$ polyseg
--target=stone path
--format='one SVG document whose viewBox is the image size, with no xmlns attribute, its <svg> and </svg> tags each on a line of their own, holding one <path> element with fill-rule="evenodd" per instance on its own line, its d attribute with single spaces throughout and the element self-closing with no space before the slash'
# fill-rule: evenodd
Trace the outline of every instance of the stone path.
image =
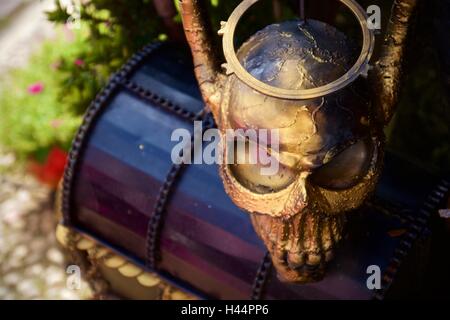
<svg viewBox="0 0 450 320">
<path fill-rule="evenodd" d="M 14 11 L 19 9 L 25 2 L 22 0 L 3 0 L 1 1 L 0 2 L 0 21 L 4 19 L 7 19 L 10 15 L 14 13 Z"/>
<path fill-rule="evenodd" d="M 53 25 L 46 18 L 45 12 L 53 8 L 53 0 L 46 0 L 40 1 L 34 0 L 25 2 L 27 4 L 17 12 L 18 2 L 23 2 L 19 0 L 0 0 L 2 4 L 0 7 L 1 12 L 0 15 L 1 20 L 7 22 L 0 24 L 0 77 L 4 75 L 9 69 L 25 66 L 32 52 L 38 48 L 42 41 L 51 37 L 54 35 Z"/>
<path fill-rule="evenodd" d="M 84 283 L 81 290 L 71 290 L 66 286 L 67 276 L 64 256 L 55 239 L 54 232 L 56 225 L 50 191 L 30 177 L 21 173 L 0 174 L 0 287 L 0 299 L 73 299 L 90 298 L 90 293 L 86 284 Z"/>
</svg>

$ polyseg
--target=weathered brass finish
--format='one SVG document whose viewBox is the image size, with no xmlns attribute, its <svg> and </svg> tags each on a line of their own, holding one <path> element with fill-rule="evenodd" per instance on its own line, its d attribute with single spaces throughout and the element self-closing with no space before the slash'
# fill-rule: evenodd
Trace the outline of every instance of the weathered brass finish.
<svg viewBox="0 0 450 320">
<path fill-rule="evenodd" d="M 193 56 L 196 75 L 205 101 L 210 108 L 220 129 L 223 141 L 227 129 L 278 129 L 280 133 L 279 151 L 272 151 L 270 145 L 267 151 L 279 161 L 280 171 L 271 177 L 259 175 L 260 164 L 248 164 L 220 165 L 220 172 L 226 192 L 238 206 L 249 212 L 255 229 L 266 245 L 281 279 L 292 282 L 305 282 L 319 280 L 324 274 L 326 264 L 332 257 L 336 246 L 343 236 L 346 217 L 344 213 L 359 207 L 374 189 L 381 171 L 384 146 L 383 123 L 377 116 L 393 109 L 394 99 L 387 100 L 385 105 L 371 103 L 366 82 L 358 77 L 370 71 L 368 64 L 373 48 L 373 34 L 367 27 L 364 11 L 354 0 L 339 0 L 350 8 L 360 22 L 364 37 L 363 49 L 358 59 L 354 54 L 351 41 L 334 28 L 321 22 L 308 19 L 307 24 L 300 21 L 290 21 L 268 26 L 248 39 L 235 54 L 233 44 L 233 34 L 239 18 L 256 0 L 244 0 L 227 22 L 223 22 L 219 34 L 224 36 L 224 49 L 228 64 L 223 65 L 225 71 L 221 72 L 210 34 L 203 0 L 181 0 L 183 24 Z M 376 85 L 381 96 L 397 91 L 398 82 L 389 81 L 386 88 Z M 396 42 L 404 44 L 405 32 L 395 36 Z M 393 22 L 388 32 L 395 32 L 401 19 Z M 231 152 L 229 143 L 223 143 L 225 155 Z M 396 57 L 402 57 L 404 46 L 401 46 Z M 403 1 L 395 1 L 394 6 L 399 6 Z"/>
<path fill-rule="evenodd" d="M 373 70 L 368 74 L 372 89 L 372 98 L 379 121 L 384 124 L 388 124 L 392 118 L 399 98 L 403 73 L 403 69 L 406 52 L 407 42 L 409 38 L 408 35 L 411 31 L 412 21 L 415 15 L 417 3 L 421 0 L 395 0 L 392 9 L 391 17 L 387 27 L 387 33 L 384 38 L 383 47 L 380 58 L 375 64 Z"/>
</svg>

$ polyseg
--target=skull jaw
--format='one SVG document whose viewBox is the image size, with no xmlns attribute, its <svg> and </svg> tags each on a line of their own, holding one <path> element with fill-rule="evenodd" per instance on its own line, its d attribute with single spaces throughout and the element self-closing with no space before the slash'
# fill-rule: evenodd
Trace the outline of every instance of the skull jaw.
<svg viewBox="0 0 450 320">
<path fill-rule="evenodd" d="M 284 282 L 297 283 L 305 283 L 318 281 L 322 279 L 325 273 L 326 265 L 333 258 L 335 249 L 342 237 L 346 219 L 345 214 L 337 215 L 328 215 L 305 211 L 287 219 L 259 214 L 251 214 L 251 219 L 255 230 L 259 236 L 263 240 L 271 255 L 273 264 L 278 274 L 279 279 Z"/>
</svg>

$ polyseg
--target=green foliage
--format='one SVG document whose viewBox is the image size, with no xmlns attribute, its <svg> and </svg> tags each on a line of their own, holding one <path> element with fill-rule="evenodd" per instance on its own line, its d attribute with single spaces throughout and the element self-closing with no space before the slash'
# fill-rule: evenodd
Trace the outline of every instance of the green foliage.
<svg viewBox="0 0 450 320">
<path fill-rule="evenodd" d="M 78 100 L 78 96 L 71 95 L 63 97 L 59 95 L 57 90 L 64 79 L 64 74 L 57 71 L 61 63 L 72 64 L 79 58 L 78 54 L 80 50 L 86 46 L 80 31 L 71 42 L 66 39 L 61 31 L 56 41 L 46 42 L 40 51 L 32 57 L 27 68 L 14 71 L 6 78 L 2 80 L 0 94 L 0 145 L 15 152 L 20 159 L 25 159 L 31 155 L 38 158 L 44 158 L 47 152 L 51 147 L 56 145 L 67 149 L 74 133 L 81 121 L 81 116 L 72 110 L 71 104 Z M 28 91 L 33 84 L 42 88 L 41 92 L 33 94 Z"/>
<path fill-rule="evenodd" d="M 97 92 L 105 83 L 109 75 L 118 68 L 135 52 L 149 42 L 160 38 L 163 30 L 154 8 L 150 0 L 133 1 L 119 0 L 92 0 L 83 2 L 80 13 L 82 24 L 86 26 L 88 32 L 84 39 L 85 44 L 79 52 L 79 58 L 85 62 L 82 69 L 71 63 L 62 62 L 61 71 L 67 75 L 61 83 L 60 90 L 60 95 L 75 95 L 79 98 L 73 101 L 72 109 L 79 113 L 83 112 Z M 58 24 L 65 24 L 70 16 L 67 8 L 63 8 L 60 3 L 56 0 L 56 9 L 48 14 L 48 19 Z"/>
<path fill-rule="evenodd" d="M 0 87 L 0 145 L 15 152 L 19 159 L 37 158 L 44 159 L 51 147 L 56 145 L 68 150 L 74 133 L 81 122 L 82 116 L 90 102 L 105 83 L 111 73 L 117 69 L 135 52 L 152 40 L 164 38 L 163 29 L 150 0 L 131 1 L 121 0 L 95 0 L 83 1 L 81 8 L 81 29 L 72 31 L 65 26 L 70 17 L 68 9 L 61 6 L 60 2 L 55 0 L 56 9 L 47 13 L 49 20 L 55 23 L 60 31 L 57 38 L 44 44 L 42 49 L 34 55 L 26 68 L 14 71 L 4 80 Z M 26 89 L 33 84 L 44 86 L 42 92 L 33 95 Z"/>
</svg>

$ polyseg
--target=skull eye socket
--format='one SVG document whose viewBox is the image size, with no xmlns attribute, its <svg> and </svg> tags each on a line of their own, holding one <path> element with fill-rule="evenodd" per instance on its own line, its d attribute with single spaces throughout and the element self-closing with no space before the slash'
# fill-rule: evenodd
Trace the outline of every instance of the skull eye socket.
<svg viewBox="0 0 450 320">
<path fill-rule="evenodd" d="M 256 193 L 263 194 L 276 192 L 285 188 L 295 181 L 296 176 L 296 172 L 293 170 L 280 164 L 276 174 L 270 175 L 265 175 L 261 173 L 261 166 L 254 164 L 236 164 L 230 166 L 230 170 L 237 181 L 246 188 Z"/>
<path fill-rule="evenodd" d="M 245 150 L 237 148 L 236 145 L 233 146 L 234 154 L 233 164 L 229 165 L 229 168 L 235 179 L 246 188 L 256 193 L 263 194 L 276 192 L 285 188 L 295 181 L 297 174 L 295 170 L 288 167 L 279 162 L 275 157 L 271 157 L 268 152 L 264 152 L 267 158 L 265 159 L 271 158 L 270 163 L 263 164 L 258 156 L 250 157 L 250 150 L 251 150 L 248 140 L 245 143 Z M 264 168 L 267 169 L 272 166 L 273 172 L 264 174 Z M 249 163 L 249 159 L 253 159 L 255 163 Z M 257 154 L 255 151 L 253 154 Z"/>
<path fill-rule="evenodd" d="M 310 176 L 310 181 L 320 187 L 334 190 L 347 189 L 355 185 L 366 175 L 371 163 L 373 152 L 373 145 L 370 139 L 362 139 L 347 148 L 336 156 L 329 162 L 318 169 Z"/>
</svg>

